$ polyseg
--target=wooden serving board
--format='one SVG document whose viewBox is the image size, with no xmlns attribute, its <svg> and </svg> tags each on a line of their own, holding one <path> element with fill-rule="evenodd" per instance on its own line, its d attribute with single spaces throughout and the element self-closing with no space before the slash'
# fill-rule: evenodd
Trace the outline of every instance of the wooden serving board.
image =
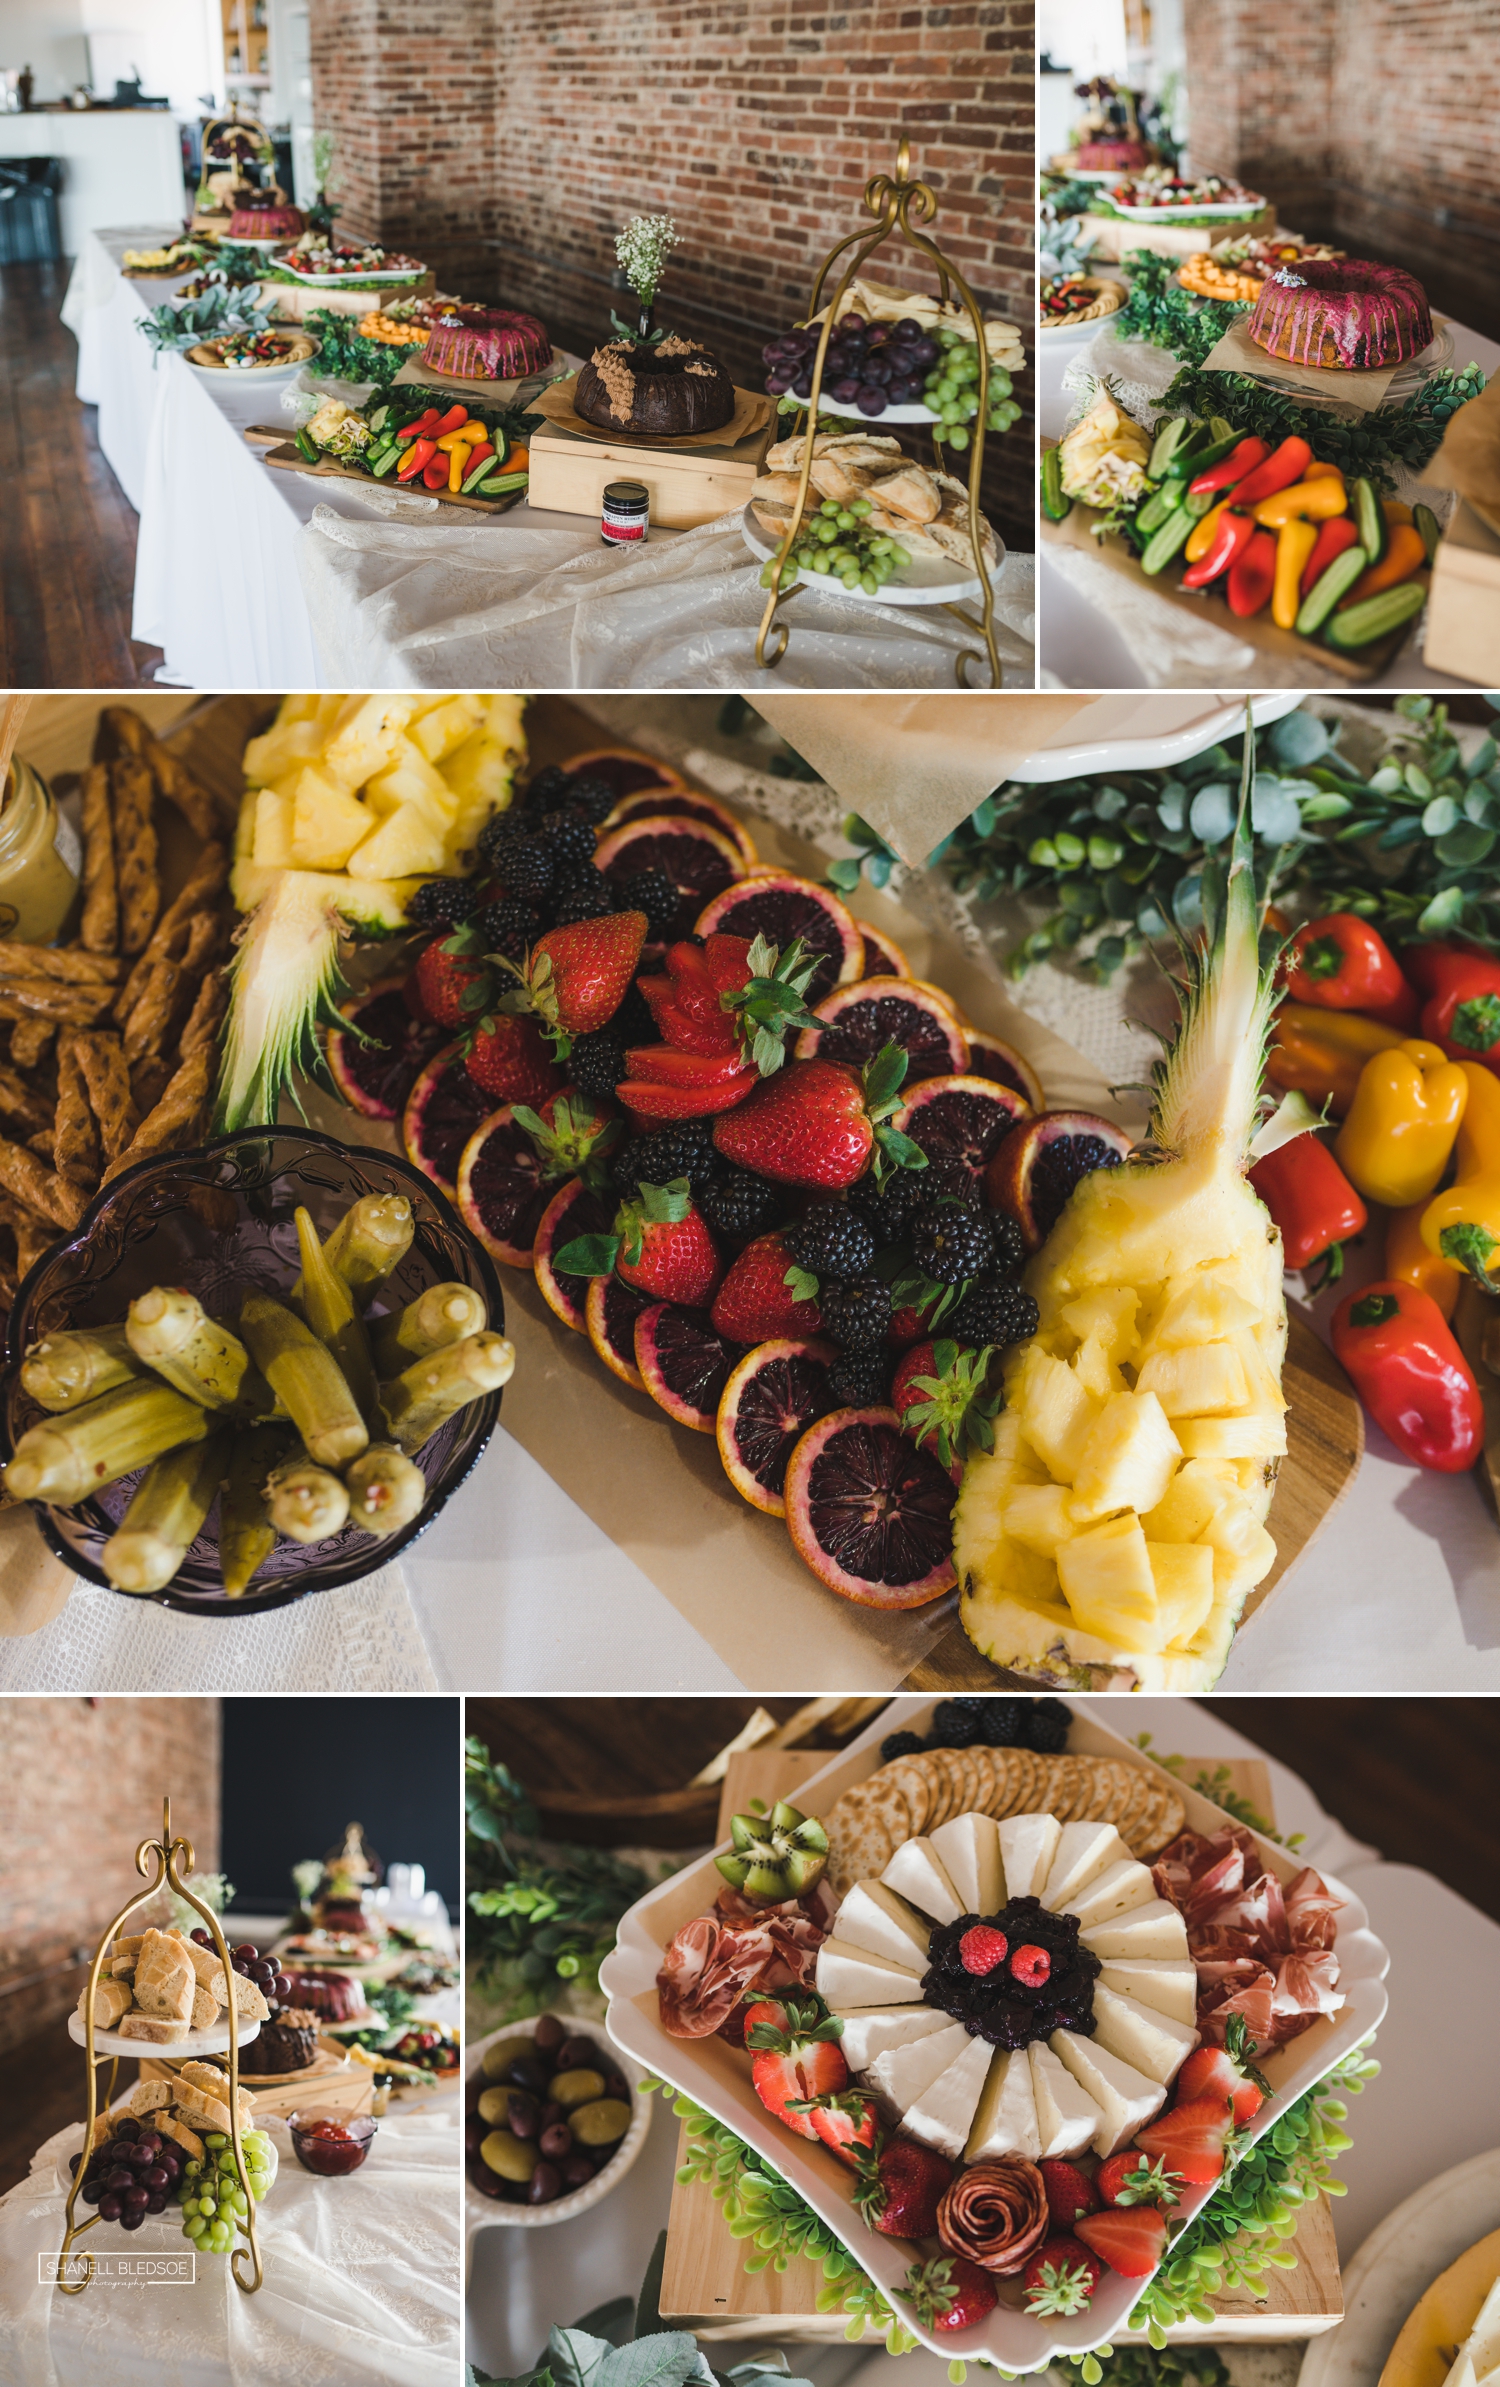
<svg viewBox="0 0 1500 2387">
<path fill-rule="evenodd" d="M 372 2108 L 375 2076 L 363 2066 L 355 2066 L 334 2042 L 319 2038 L 320 2057 L 314 2065 L 296 2073 L 256 2078 L 241 2073 L 241 2085 L 253 2099 L 256 2119 L 290 2114 L 310 2102 L 342 2114 L 368 2113 Z M 149 2056 L 140 2063 L 141 2078 L 166 2078 L 174 2076 L 175 2066 L 159 2058 Z"/>
<path fill-rule="evenodd" d="M 1239 1633 L 1272 1595 L 1321 1530 L 1354 1481 L 1364 1449 L 1363 1411 L 1341 1366 L 1299 1313 L 1289 1305 L 1289 1336 L 1282 1384 L 1288 1401 L 1288 1443 L 1267 1523 L 1277 1546 L 1277 1559 L 1267 1576 L 1248 1596 L 1238 1629 Z M 956 1617 L 950 1629 L 898 1686 L 905 1691 L 982 1691 L 1004 1686 L 1036 1688 L 1035 1684 L 997 1668 L 973 1646 Z"/>
<path fill-rule="evenodd" d="M 327 456 L 312 465 L 280 430 L 273 432 L 264 426 L 250 426 L 244 434 L 247 444 L 263 450 L 263 461 L 272 468 L 297 472 L 312 477 L 339 478 L 357 483 L 365 490 L 383 490 L 436 498 L 439 503 L 493 516 L 511 508 L 526 493 L 522 489 L 512 490 L 492 500 L 470 494 L 435 491 L 387 480 L 376 480 L 369 474 L 352 469 Z"/>
</svg>

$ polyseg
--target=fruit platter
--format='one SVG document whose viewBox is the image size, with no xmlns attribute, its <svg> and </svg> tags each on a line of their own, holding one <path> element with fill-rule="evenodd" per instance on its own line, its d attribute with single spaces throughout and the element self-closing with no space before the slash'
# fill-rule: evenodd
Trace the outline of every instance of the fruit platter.
<svg viewBox="0 0 1500 2387">
<path fill-rule="evenodd" d="M 297 245 L 274 258 L 277 268 L 297 281 L 315 285 L 351 282 L 374 285 L 408 283 L 425 275 L 428 269 L 418 259 L 371 244 L 360 248 L 308 234 Z"/>
<path fill-rule="evenodd" d="M 1100 1723 L 1057 1700 L 946 1702 L 976 1712 L 961 1733 L 928 1731 L 934 1712 L 917 1706 L 884 1742 L 885 1718 L 800 1787 L 797 1802 L 733 1817 L 729 1843 L 636 1903 L 601 1971 L 611 2038 L 742 2140 L 818 2214 L 930 2350 L 1019 2372 L 1144 2333 L 1152 2283 L 1174 2245 L 1294 2105 L 1370 2038 L 1384 2014 L 1387 1956 L 1356 1896 L 1189 1790 Z"/>
<path fill-rule="evenodd" d="M 269 330 L 232 334 L 199 343 L 188 351 L 188 362 L 200 370 L 265 375 L 285 373 L 309 361 L 317 354 L 319 343 L 305 332 Z"/>
<path fill-rule="evenodd" d="M 1043 279 L 1039 294 L 1040 330 L 1044 333 L 1072 331 L 1085 324 L 1112 316 L 1123 303 L 1124 293 L 1118 282 L 1074 271 Z"/>
<path fill-rule="evenodd" d="M 853 422 L 900 422 L 931 426 L 934 438 L 958 452 L 967 448 L 978 409 L 979 360 L 973 322 L 963 309 L 855 280 L 844 312 L 829 332 L 820 394 L 819 417 L 842 417 Z M 810 399 L 813 367 L 827 309 L 821 315 L 791 329 L 764 347 L 765 387 L 783 413 L 794 413 Z M 1013 374 L 1025 368 L 1024 350 L 1012 326 L 996 318 L 984 324 L 989 367 L 987 429 L 999 434 L 1019 419 L 1021 411 L 1013 396 Z"/>
<path fill-rule="evenodd" d="M 1115 183 L 1102 197 L 1106 209 L 1128 221 L 1147 223 L 1225 223 L 1257 216 L 1268 207 L 1265 198 L 1231 178 L 1210 175 L 1188 180 L 1165 168 Z"/>
</svg>

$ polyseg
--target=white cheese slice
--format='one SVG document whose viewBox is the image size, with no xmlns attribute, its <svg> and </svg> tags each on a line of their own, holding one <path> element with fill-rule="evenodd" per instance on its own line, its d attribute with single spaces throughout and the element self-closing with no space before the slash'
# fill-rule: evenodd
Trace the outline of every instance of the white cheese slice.
<svg viewBox="0 0 1500 2387">
<path fill-rule="evenodd" d="M 1110 1988 L 1189 2025 L 1195 2021 L 1197 2004 L 1197 1969 L 1190 1959 L 1110 1959 L 1103 1961 L 1100 1981 Z"/>
<path fill-rule="evenodd" d="M 1038 1894 L 1049 1911 L 1058 1912 L 1070 1903 L 1102 1870 L 1130 1854 L 1113 1823 L 1094 1821 L 1064 1823 L 1045 1885 Z"/>
<path fill-rule="evenodd" d="M 972 1812 L 951 1819 L 931 1834 L 931 1845 L 936 1850 L 961 1901 L 959 1912 L 988 1916 L 997 1913 L 1007 1898 L 1006 1878 L 1001 1855 L 1000 1825 L 988 1815 Z"/>
<path fill-rule="evenodd" d="M 1104 1985 L 1101 1978 L 1094 1988 L 1095 2042 L 1162 2085 L 1169 2085 L 1200 2039 L 1198 2030 Z"/>
<path fill-rule="evenodd" d="M 899 1845 L 881 1877 L 882 1883 L 939 1924 L 952 1922 L 968 1910 L 932 1841 L 919 1835 Z"/>
<path fill-rule="evenodd" d="M 1018 1815 L 1001 1820 L 998 1827 L 1007 1902 L 1023 1896 L 1039 1896 L 1057 1848 L 1062 1827 L 1054 1816 L 1039 1813 Z"/>
<path fill-rule="evenodd" d="M 1493 2387 L 1493 2382 L 1500 2379 L 1500 2278 L 1487 2295 L 1443 2387 Z"/>
<path fill-rule="evenodd" d="M 1152 1901 L 1157 1895 L 1149 1868 L 1128 1856 L 1106 1865 L 1068 1904 L 1064 1911 L 1076 1915 L 1082 1929 L 1098 1924 L 1115 1915 Z"/>
<path fill-rule="evenodd" d="M 948 2022 L 947 2027 L 933 2035 L 890 2050 L 876 2057 L 866 2069 L 867 2083 L 903 2117 L 969 2045 L 968 2033 L 956 2022 Z"/>
<path fill-rule="evenodd" d="M 868 2009 L 853 2009 L 839 2015 L 844 2027 L 839 2045 L 852 2072 L 862 2072 L 876 2056 L 894 2048 L 932 2036 L 947 2025 L 949 2017 L 924 2003 Z"/>
<path fill-rule="evenodd" d="M 995 2050 L 986 2040 L 974 2038 L 904 2115 L 902 2124 L 907 2133 L 955 2160 L 962 2156 Z"/>
<path fill-rule="evenodd" d="M 921 1972 L 926 1970 L 931 1932 L 929 1923 L 893 1891 L 877 1880 L 865 1879 L 854 1884 L 840 1905 L 835 1920 L 835 1934 L 842 1943 L 864 1950 L 888 1962 Z"/>
<path fill-rule="evenodd" d="M 921 1975 L 911 1969 L 885 1963 L 868 1952 L 831 1937 L 818 1948 L 815 1985 L 819 1993 L 833 2009 L 906 2004 L 921 2000 Z"/>
<path fill-rule="evenodd" d="M 1166 2098 L 1161 2084 L 1091 2040 L 1059 2028 L 1048 2043 L 1054 2053 L 1100 2110 L 1100 2123 L 1091 2144 L 1101 2158 L 1114 2152 L 1160 2109 Z"/>
<path fill-rule="evenodd" d="M 995 2052 L 965 2148 L 965 2161 L 971 2162 L 1011 2154 L 1037 2161 L 1042 2153 L 1036 2104 L 1027 2050 Z"/>
<path fill-rule="evenodd" d="M 1042 2159 L 1065 2158 L 1089 2148 L 1101 2126 L 1100 2108 L 1046 2045 L 1035 2041 L 1028 2050 Z"/>
<path fill-rule="evenodd" d="M 1084 1928 L 1080 1937 L 1102 1959 L 1118 1957 L 1183 1960 L 1188 1954 L 1187 1937 L 1182 1914 L 1170 1901 L 1156 1899 L 1096 1925 Z"/>
</svg>

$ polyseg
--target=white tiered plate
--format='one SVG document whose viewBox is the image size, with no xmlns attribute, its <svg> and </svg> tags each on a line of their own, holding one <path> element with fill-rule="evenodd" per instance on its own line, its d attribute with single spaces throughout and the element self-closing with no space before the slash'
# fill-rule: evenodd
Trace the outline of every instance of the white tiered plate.
<svg viewBox="0 0 1500 2387">
<path fill-rule="evenodd" d="M 1128 206 L 1109 197 L 1108 204 L 1113 215 L 1127 222 L 1143 224 L 1189 222 L 1201 219 L 1227 222 L 1252 220 L 1263 212 L 1268 203 L 1263 199 L 1235 202 L 1201 203 L 1184 202 L 1161 206 Z"/>
<path fill-rule="evenodd" d="M 114 2031 L 94 2029 L 94 2053 L 142 2059 L 149 2056 L 173 2063 L 197 2057 L 226 2053 L 231 2046 L 231 2035 L 226 2025 L 220 2028 L 190 2033 L 185 2038 L 166 2044 L 121 2035 Z M 87 2045 L 86 2027 L 83 2017 L 75 2011 L 68 2016 L 69 2036 L 82 2047 Z M 258 2020 L 248 2020 L 240 2026 L 237 2039 L 241 2050 L 257 2037 L 261 2026 Z"/>
<path fill-rule="evenodd" d="M 417 263 L 400 269 L 375 269 L 342 273 L 309 273 L 292 263 L 289 258 L 283 257 L 277 260 L 278 268 L 303 285 L 322 289 L 387 284 L 409 284 L 421 279 L 427 268 Z"/>
<path fill-rule="evenodd" d="M 878 415 L 868 416 L 853 407 L 846 408 L 831 404 L 825 398 L 820 401 L 820 419 L 825 416 L 831 417 L 855 430 L 876 430 L 883 424 L 898 423 L 929 423 L 939 419 L 934 410 L 921 402 L 885 406 Z"/>
<path fill-rule="evenodd" d="M 872 596 L 858 587 L 848 591 L 835 575 L 802 571 L 793 586 L 824 595 L 834 595 L 864 604 L 910 606 L 944 605 L 980 596 L 982 585 L 977 575 L 944 558 L 938 559 L 918 557 Z M 754 519 L 752 508 L 747 504 L 742 517 L 743 534 L 752 553 L 763 562 L 777 554 L 779 543 L 772 543 Z M 1005 558 L 1002 545 L 991 579 L 998 586 Z"/>
</svg>

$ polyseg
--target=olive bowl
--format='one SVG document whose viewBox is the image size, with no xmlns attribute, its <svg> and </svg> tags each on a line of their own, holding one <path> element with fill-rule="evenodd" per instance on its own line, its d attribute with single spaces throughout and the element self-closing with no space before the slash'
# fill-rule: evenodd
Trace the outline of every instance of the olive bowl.
<svg viewBox="0 0 1500 2387">
<path fill-rule="evenodd" d="M 639 2156 L 651 2124 L 653 2096 L 641 2087 L 628 2061 L 619 2061 L 632 2114 L 631 2123 L 609 2159 L 588 2183 L 546 2204 L 536 2206 L 491 2199 L 478 2192 L 468 2178 L 465 2156 L 465 2207 L 470 2253 L 475 2232 L 489 2225 L 536 2229 L 571 2220 L 592 2209 L 616 2188 Z M 539 2016 L 518 2018 L 465 2047 L 466 2113 L 469 2093 L 483 2078 L 483 2060 L 490 2047 L 504 2040 L 534 2036 Z M 559 2017 L 579 2031 L 603 2041 L 611 2059 L 619 2059 L 619 2051 L 609 2039 L 602 2023 L 585 2016 L 568 2014 Z"/>
<path fill-rule="evenodd" d="M 401 1309 L 434 1283 L 457 1280 L 481 1294 L 492 1330 L 504 1332 L 503 1296 L 493 1262 L 434 1183 L 405 1159 L 297 1126 L 274 1126 L 223 1134 L 190 1151 L 147 1157 L 104 1187 L 74 1231 L 48 1248 L 23 1279 L 11 1314 L 0 1394 L 0 1457 L 8 1461 L 21 1434 L 45 1415 L 23 1388 L 19 1371 L 28 1347 L 48 1334 L 120 1323 L 134 1298 L 158 1283 L 183 1287 L 220 1316 L 250 1287 L 287 1299 L 301 1268 L 294 1210 L 305 1205 L 324 1239 L 356 1198 L 403 1194 L 413 1206 L 414 1236 L 408 1251 L 371 1306 L 370 1318 Z M 275 1609 L 316 1591 L 353 1583 L 391 1562 L 427 1528 L 482 1456 L 498 1418 L 502 1394 L 495 1390 L 456 1413 L 415 1456 L 427 1481 L 426 1499 L 412 1523 L 379 1539 L 351 1524 L 315 1545 L 280 1539 L 241 1595 L 229 1598 L 219 1576 L 217 1503 L 170 1585 L 152 1594 L 120 1593 L 192 1614 L 232 1617 Z M 140 1476 L 137 1471 L 72 1508 L 32 1503 L 40 1532 L 54 1554 L 90 1582 L 111 1590 L 99 1554 L 121 1521 Z"/>
</svg>

